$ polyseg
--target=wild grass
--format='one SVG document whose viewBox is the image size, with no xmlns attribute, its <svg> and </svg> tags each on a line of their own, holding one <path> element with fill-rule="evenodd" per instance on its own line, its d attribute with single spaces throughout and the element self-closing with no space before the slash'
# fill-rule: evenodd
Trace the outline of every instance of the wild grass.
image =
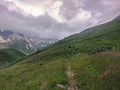
<svg viewBox="0 0 120 90">
<path fill-rule="evenodd" d="M 26 63 L 19 63 L 10 67 L 0 70 L 0 79 L 1 77 L 0 84 L 0 90 L 67 90 L 67 77 L 65 72 L 67 66 L 70 66 L 73 71 L 75 75 L 74 78 L 76 81 L 78 87 L 82 90 L 97 90 L 95 89 L 102 90 L 119 90 L 120 79 L 119 74 L 120 76 L 120 70 L 119 72 L 120 66 L 120 57 L 118 56 L 102 55 L 104 54 L 98 53 L 100 54 L 90 55 L 74 55 L 70 57 L 66 58 L 57 58 L 55 61 L 55 59 L 48 62 L 39 61 Z M 110 71 L 107 75 L 104 75 L 104 70 L 110 66 L 110 65 L 114 65 L 115 67 L 112 69 Z M 57 86 L 59 85 L 63 85 L 64 87 L 64 88 Z"/>
<path fill-rule="evenodd" d="M 24 59 L 16 61 L 10 66 L 1 70 L 0 71 L 0 90 L 67 90 L 68 86 L 68 81 L 69 81 L 66 74 L 66 70 L 68 66 L 72 68 L 71 69 L 74 73 L 73 78 L 76 82 L 77 87 L 81 90 L 120 90 L 120 37 L 120 20 L 113 20 L 112 22 L 92 28 L 83 32 L 82 33 L 71 36 L 52 45 L 43 50 L 24 58 Z"/>
</svg>

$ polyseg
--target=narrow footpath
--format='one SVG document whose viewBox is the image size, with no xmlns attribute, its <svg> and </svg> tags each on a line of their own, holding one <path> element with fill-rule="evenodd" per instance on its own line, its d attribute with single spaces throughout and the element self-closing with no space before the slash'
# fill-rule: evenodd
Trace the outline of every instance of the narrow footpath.
<svg viewBox="0 0 120 90">
<path fill-rule="evenodd" d="M 68 82 L 67 89 L 70 90 L 81 90 L 77 88 L 79 87 L 77 87 L 76 84 L 76 83 L 74 79 L 74 74 L 73 70 L 69 67 L 67 67 L 66 72 L 65 72 L 67 76 Z"/>
</svg>

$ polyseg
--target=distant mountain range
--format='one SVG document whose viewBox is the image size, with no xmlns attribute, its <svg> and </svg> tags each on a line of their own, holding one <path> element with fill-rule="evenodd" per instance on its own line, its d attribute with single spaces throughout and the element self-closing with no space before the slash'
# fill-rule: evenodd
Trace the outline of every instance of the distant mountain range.
<svg viewBox="0 0 120 90">
<path fill-rule="evenodd" d="M 10 30 L 1 30 L 0 33 L 0 49 L 11 48 L 17 49 L 27 54 L 29 54 L 41 49 L 47 46 L 56 42 L 57 42 L 57 39 L 48 39 L 36 38 L 25 36 L 19 33 L 16 33 Z"/>
</svg>

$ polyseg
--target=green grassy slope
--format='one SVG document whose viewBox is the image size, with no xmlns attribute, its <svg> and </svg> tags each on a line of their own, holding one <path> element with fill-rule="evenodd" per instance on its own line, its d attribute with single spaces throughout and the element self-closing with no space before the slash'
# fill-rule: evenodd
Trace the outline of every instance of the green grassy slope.
<svg viewBox="0 0 120 90">
<path fill-rule="evenodd" d="M 116 19 L 108 23 L 95 27 L 92 28 L 84 31 L 79 34 L 76 35 L 76 34 L 62 40 L 57 43 L 54 44 L 44 50 L 38 52 L 38 60 L 41 59 L 47 59 L 52 58 L 59 57 L 63 56 L 62 57 L 70 56 L 71 54 L 82 53 L 92 54 L 98 52 L 105 51 L 111 49 L 111 50 L 114 49 L 120 49 L 120 19 Z"/>
<path fill-rule="evenodd" d="M 66 73 L 67 67 L 71 67 L 71 69 L 74 73 L 73 72 L 74 77 L 73 77 L 76 83 L 76 86 L 81 90 L 119 90 L 120 88 L 120 76 L 119 78 L 120 72 L 120 55 L 119 57 L 120 51 L 107 51 L 109 52 L 100 53 L 88 56 L 89 55 L 74 55 L 68 58 L 59 58 L 55 59 L 50 62 L 37 61 L 31 62 L 24 62 L 16 64 L 8 68 L 1 70 L 0 71 L 0 90 L 67 90 L 69 85 L 69 78 L 67 78 L 67 74 Z M 116 53 L 119 53 L 117 56 Z"/>
<path fill-rule="evenodd" d="M 77 87 L 81 90 L 119 90 L 120 88 L 120 57 L 120 19 L 116 19 L 106 24 L 98 26 L 94 28 L 91 28 L 90 31 L 87 30 L 79 34 L 71 36 L 57 43 L 52 45 L 49 47 L 30 56 L 7 68 L 3 68 L 0 72 L 0 90 L 68 90 L 68 88 L 73 88 Z"/>
<path fill-rule="evenodd" d="M 120 18 L 117 18 L 120 16 L 117 17 L 110 22 L 104 24 L 91 28 L 88 29 L 83 31 L 83 32 L 70 36 L 65 39 L 66 42 L 66 40 L 75 39 L 84 40 L 85 39 L 94 37 L 100 35 L 107 33 L 111 31 L 113 31 L 119 29 L 120 29 L 120 23 L 119 25 L 120 21 Z"/>
<path fill-rule="evenodd" d="M 21 58 L 25 56 L 26 55 L 21 52 L 17 50 L 13 49 L 1 49 L 0 52 L 0 61 L 1 65 L 4 64 L 13 62 L 13 61 Z"/>
</svg>

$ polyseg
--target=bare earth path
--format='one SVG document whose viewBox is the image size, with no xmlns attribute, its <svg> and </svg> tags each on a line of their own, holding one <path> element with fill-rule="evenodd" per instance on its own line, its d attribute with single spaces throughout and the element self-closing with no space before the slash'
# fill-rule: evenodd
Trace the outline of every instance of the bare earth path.
<svg viewBox="0 0 120 90">
<path fill-rule="evenodd" d="M 66 73 L 68 81 L 68 85 L 67 86 L 68 90 L 79 90 L 81 89 L 78 89 L 78 86 L 77 88 L 76 83 L 73 77 L 74 77 L 74 73 L 69 66 L 68 68 L 67 66 Z"/>
</svg>

